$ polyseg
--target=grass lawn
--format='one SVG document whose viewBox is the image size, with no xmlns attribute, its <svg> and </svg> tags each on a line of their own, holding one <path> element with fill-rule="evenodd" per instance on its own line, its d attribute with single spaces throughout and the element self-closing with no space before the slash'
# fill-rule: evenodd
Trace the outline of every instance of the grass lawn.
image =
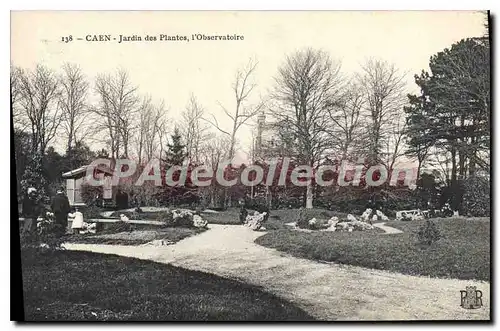
<svg viewBox="0 0 500 331">
<path fill-rule="evenodd" d="M 183 239 L 206 231 L 206 229 L 200 228 L 183 228 L 179 227 L 171 228 L 165 228 L 152 226 L 148 229 L 145 229 L 113 233 L 93 234 L 79 234 L 69 235 L 65 241 L 66 242 L 74 243 L 97 244 L 129 245 L 140 245 L 155 240 L 167 240 L 173 242 L 177 242 Z"/>
<path fill-rule="evenodd" d="M 429 247 L 423 247 L 417 244 L 416 234 L 419 227 L 424 221 L 405 222 L 399 221 L 386 222 L 388 225 L 401 229 L 405 233 L 391 235 L 375 232 L 322 232 L 308 233 L 282 229 L 270 232 L 256 239 L 256 243 L 301 257 L 312 259 L 393 271 L 408 274 L 448 278 L 490 280 L 490 219 L 486 218 L 470 220 L 462 218 L 450 219 L 435 219 L 434 221 L 444 237 Z"/>
<path fill-rule="evenodd" d="M 22 253 L 22 271 L 24 291 L 25 319 L 29 321 L 66 321 L 89 320 L 110 321 L 117 320 L 140 321 L 158 321 L 181 320 L 191 321 L 212 320 L 234 321 L 243 320 L 264 320 L 271 321 L 294 320 L 313 320 L 308 314 L 291 304 L 270 294 L 262 292 L 259 288 L 209 274 L 138 259 L 76 251 L 59 251 L 42 253 L 29 250 Z"/>
</svg>

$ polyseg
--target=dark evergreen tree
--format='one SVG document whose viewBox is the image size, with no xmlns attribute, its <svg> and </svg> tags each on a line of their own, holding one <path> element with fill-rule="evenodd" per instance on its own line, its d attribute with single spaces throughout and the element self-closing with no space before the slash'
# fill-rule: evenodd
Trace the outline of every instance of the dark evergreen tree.
<svg viewBox="0 0 500 331">
<path fill-rule="evenodd" d="M 469 175 L 474 175 L 477 169 L 489 170 L 490 130 L 490 69 L 489 44 L 480 38 L 463 39 L 430 58 L 430 72 L 423 71 L 420 75 L 415 75 L 415 81 L 421 90 L 420 96 L 409 95 L 410 106 L 405 108 L 408 124 L 409 148 L 408 153 L 424 160 L 429 147 L 434 146 L 449 154 L 451 161 L 451 174 L 448 185 L 451 192 L 451 202 L 453 210 L 460 209 L 462 191 L 460 181 L 464 179 Z"/>
<path fill-rule="evenodd" d="M 42 155 L 36 151 L 31 157 L 31 159 L 28 163 L 21 180 L 21 191 L 23 195 L 27 193 L 29 187 L 34 187 L 37 191 L 37 203 L 44 202 L 48 197 L 46 193 L 47 185 L 46 179 L 44 175 L 43 160 Z"/>
<path fill-rule="evenodd" d="M 69 171 L 82 166 L 90 164 L 96 157 L 96 153 L 93 152 L 85 143 L 81 141 L 77 141 L 74 146 L 70 150 L 66 151 L 65 160 L 65 171 Z"/>
<path fill-rule="evenodd" d="M 103 149 L 100 149 L 102 150 L 96 152 L 95 154 L 96 158 L 102 158 L 106 159 L 110 158 L 109 152 L 107 150 Z"/>
<path fill-rule="evenodd" d="M 182 136 L 179 129 L 175 127 L 173 135 L 171 133 L 170 141 L 167 145 L 167 149 L 165 156 L 162 160 L 165 170 L 164 168 L 165 173 L 173 166 L 182 166 L 183 163 L 187 156 L 186 150 L 186 146 L 182 141 Z M 158 198 L 163 204 L 176 205 L 187 203 L 193 200 L 193 188 L 188 186 L 187 181 L 176 186 L 165 185 Z M 176 181 L 180 178 L 180 171 L 175 171 L 172 175 L 172 179 Z"/>
<path fill-rule="evenodd" d="M 179 129 L 175 128 L 174 132 L 171 136 L 171 141 L 167 145 L 168 150 L 166 151 L 166 155 L 164 161 L 167 166 L 182 165 L 183 161 L 185 160 L 187 156 L 186 149 L 186 145 L 182 141 L 182 136 Z"/>
<path fill-rule="evenodd" d="M 66 158 L 55 150 L 53 146 L 49 146 L 46 150 L 43 161 L 43 167 L 44 175 L 46 179 L 49 184 L 47 187 L 47 194 L 52 197 L 56 192 L 63 182 L 62 174 L 67 171 L 72 170 L 67 167 L 67 162 Z"/>
<path fill-rule="evenodd" d="M 25 192 L 22 191 L 21 182 L 27 166 L 31 157 L 31 142 L 30 135 L 27 133 L 17 129 L 14 129 L 14 146 L 16 169 L 16 179 L 18 199 L 19 197 L 20 199 Z"/>
</svg>

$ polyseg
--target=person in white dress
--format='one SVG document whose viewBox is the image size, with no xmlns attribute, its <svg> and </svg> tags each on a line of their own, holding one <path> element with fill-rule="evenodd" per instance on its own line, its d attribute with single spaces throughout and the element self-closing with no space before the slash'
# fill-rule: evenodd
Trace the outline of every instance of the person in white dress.
<svg viewBox="0 0 500 331">
<path fill-rule="evenodd" d="M 69 217 L 73 218 L 72 226 L 71 227 L 73 231 L 79 233 L 84 227 L 84 223 L 83 214 L 76 209 L 75 213 L 69 214 Z"/>
</svg>

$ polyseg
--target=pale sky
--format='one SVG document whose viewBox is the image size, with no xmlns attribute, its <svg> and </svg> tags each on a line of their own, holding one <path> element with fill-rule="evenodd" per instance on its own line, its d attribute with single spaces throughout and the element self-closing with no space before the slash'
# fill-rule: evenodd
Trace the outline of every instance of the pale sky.
<svg viewBox="0 0 500 331">
<path fill-rule="evenodd" d="M 479 36 L 484 33 L 484 14 L 470 11 L 351 11 L 306 11 L 188 12 L 144 11 L 98 12 L 88 11 L 74 12 L 52 11 L 11 13 L 11 62 L 23 68 L 33 68 L 38 62 L 58 71 L 65 61 L 78 64 L 91 81 L 99 73 L 110 72 L 119 67 L 127 69 L 132 82 L 138 86 L 141 93 L 150 94 L 155 100 L 164 99 L 170 110 L 169 117 L 175 118 L 185 107 L 192 92 L 208 113 L 213 113 L 227 129 L 229 124 L 218 104 L 220 102 L 229 109 L 235 105 L 231 87 L 237 69 L 247 63 L 249 58 L 256 58 L 259 63 L 254 79 L 257 87 L 253 95 L 253 101 L 272 87 L 273 77 L 286 55 L 303 47 L 321 48 L 342 62 L 342 73 L 349 75 L 359 70 L 359 66 L 369 57 L 378 57 L 393 63 L 403 72 L 407 72 L 408 92 L 418 92 L 412 75 L 428 68 L 429 57 L 463 38 Z M 174 35 L 190 35 L 198 33 L 208 35 L 218 34 L 243 35 L 244 41 L 145 41 L 145 36 Z M 95 34 L 108 34 L 118 39 L 107 42 L 87 42 L 84 37 Z M 248 151 L 250 142 L 250 128 L 243 128 L 239 136 L 241 149 Z M 119 34 L 141 36 L 144 41 L 118 43 Z M 63 43 L 61 37 L 73 35 L 73 42 Z M 78 42 L 77 37 L 85 39 Z"/>
</svg>

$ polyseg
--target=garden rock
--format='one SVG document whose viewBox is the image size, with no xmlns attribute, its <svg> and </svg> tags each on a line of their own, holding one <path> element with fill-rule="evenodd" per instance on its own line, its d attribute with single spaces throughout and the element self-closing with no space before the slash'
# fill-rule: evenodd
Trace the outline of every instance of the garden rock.
<svg viewBox="0 0 500 331">
<path fill-rule="evenodd" d="M 381 220 L 385 222 L 390 220 L 389 219 L 389 218 L 379 210 L 376 210 L 376 212 L 377 216 L 381 218 Z"/>
<path fill-rule="evenodd" d="M 331 217 L 328 221 L 329 228 L 330 227 L 335 227 L 335 225 L 339 222 L 339 218 L 335 216 Z"/>
<path fill-rule="evenodd" d="M 368 223 L 357 220 L 355 221 L 338 222 L 335 227 L 337 231 L 345 231 L 349 232 L 356 231 L 363 231 L 370 230 L 374 229 L 374 227 Z"/>
<path fill-rule="evenodd" d="M 253 230 L 256 231 L 260 230 L 261 227 L 267 214 L 266 212 L 260 213 L 256 211 L 255 210 L 254 215 L 249 215 L 246 217 L 246 221 L 245 226 L 247 226 Z"/>
<path fill-rule="evenodd" d="M 331 220 L 311 218 L 313 219 L 308 221 L 308 228 L 312 230 L 322 230 L 330 227 L 331 226 L 330 221 Z"/>
<path fill-rule="evenodd" d="M 352 214 L 348 214 L 347 216 L 347 220 L 353 222 L 357 221 L 357 220 Z"/>
<path fill-rule="evenodd" d="M 202 217 L 198 215 L 194 215 L 193 218 L 193 224 L 195 227 L 202 228 L 206 228 L 208 224 L 208 222 L 202 218 Z"/>
<path fill-rule="evenodd" d="M 361 219 L 366 222 L 368 222 L 373 210 L 371 208 L 367 208 L 363 213 L 361 216 Z"/>
<path fill-rule="evenodd" d="M 95 234 L 96 232 L 96 223 L 91 223 L 83 222 L 81 227 L 79 231 L 80 234 L 91 233 Z"/>
</svg>

